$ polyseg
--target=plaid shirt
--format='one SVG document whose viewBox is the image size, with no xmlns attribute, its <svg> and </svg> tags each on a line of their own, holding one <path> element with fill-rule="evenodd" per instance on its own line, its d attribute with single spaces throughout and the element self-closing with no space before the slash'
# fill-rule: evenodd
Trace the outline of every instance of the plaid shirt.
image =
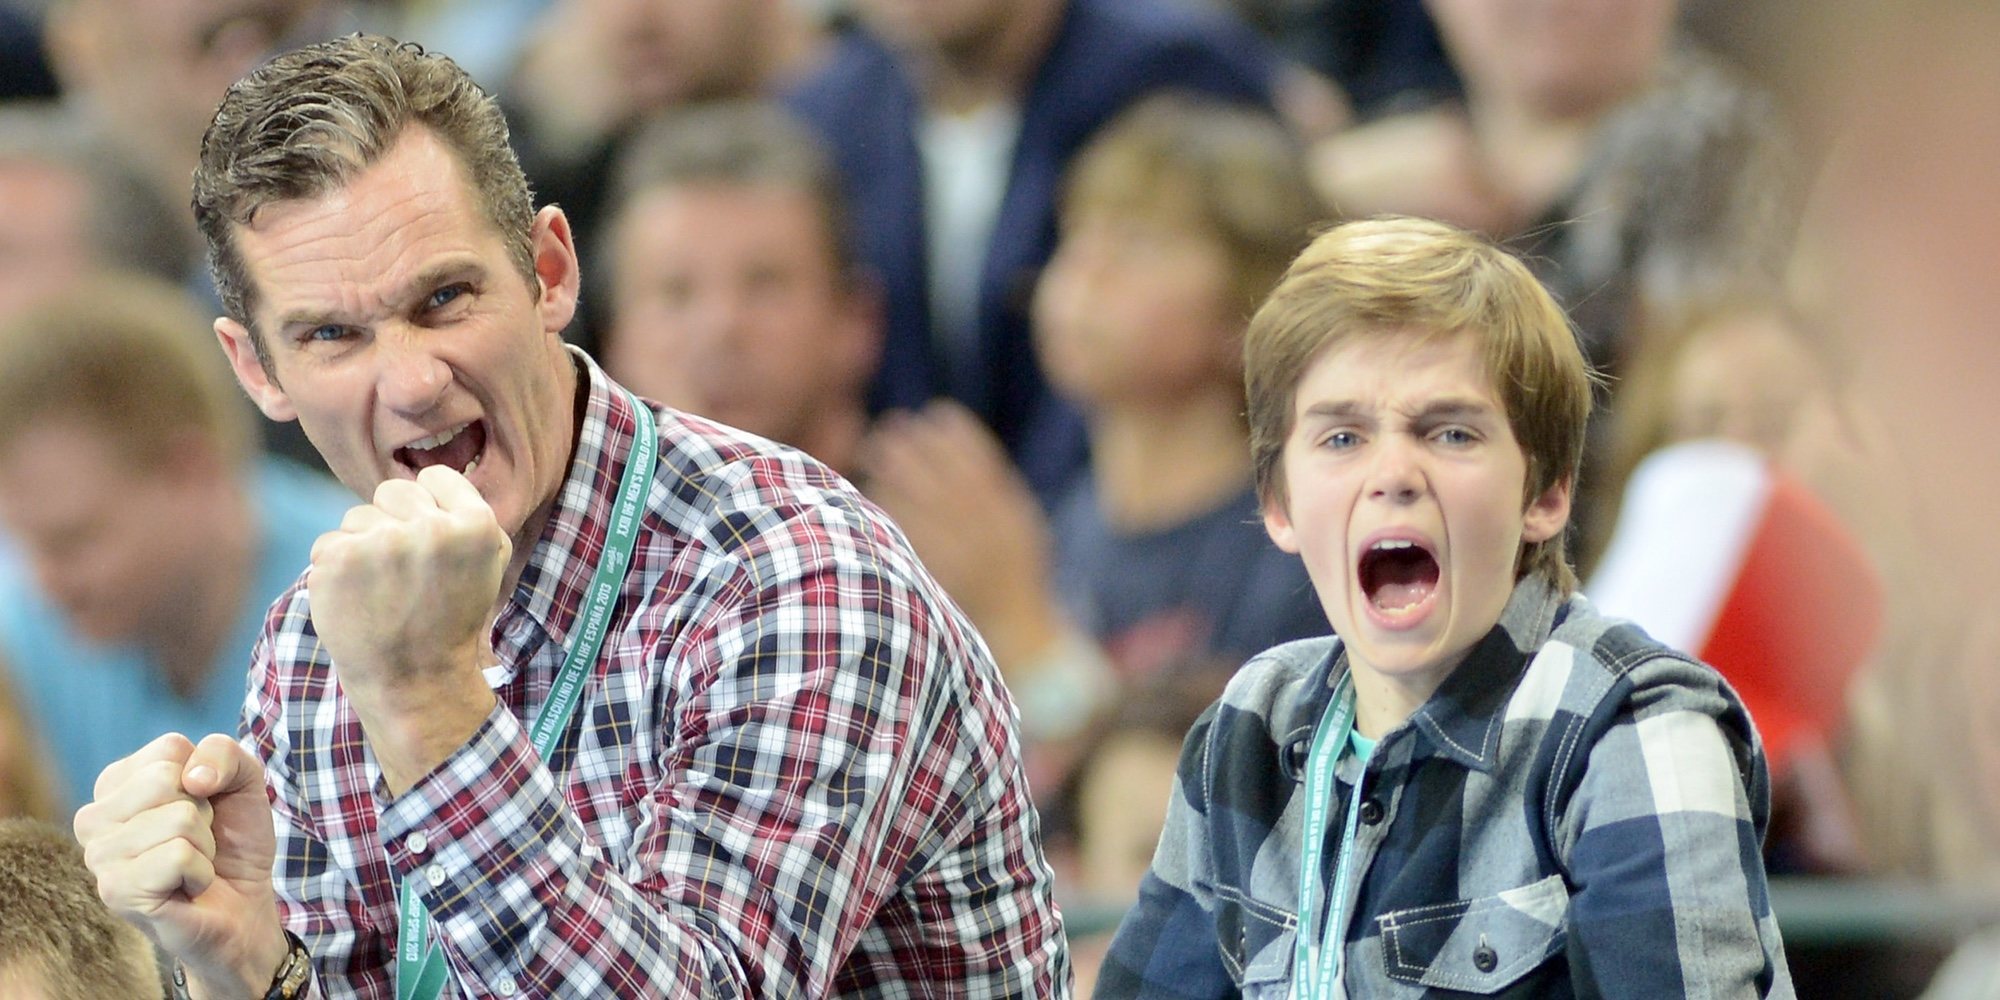
<svg viewBox="0 0 2000 1000">
<path fill-rule="evenodd" d="M 1410 719 L 1382 737 L 1363 770 L 1349 754 L 1339 764 L 1326 844 L 1321 899 L 1332 895 L 1334 861 L 1354 780 L 1364 780 L 1354 851 L 1342 960 L 1347 995 L 1358 999 L 1469 996 L 1789 997 L 1793 994 L 1759 856 L 1770 804 L 1763 753 L 1742 705 L 1713 670 L 1648 639 L 1634 626 L 1599 616 L 1581 596 L 1564 600 L 1532 577 L 1518 586 L 1499 624 Z M 1249 663 L 1187 738 L 1165 833 L 1136 905 L 1121 926 L 1099 980 L 1098 998 L 1287 997 L 1293 973 L 1303 812 L 1300 777 L 1311 737 L 1347 664 L 1335 638 L 1280 645 Z"/>
<path fill-rule="evenodd" d="M 266 763 L 279 837 L 274 876 L 284 921 L 312 950 L 320 996 L 392 998 L 398 886 L 413 873 L 453 974 L 446 996 L 967 997 L 1068 996 L 1067 950 L 1022 773 L 1011 704 L 985 647 L 887 519 L 836 476 L 801 454 L 670 410 L 657 409 L 661 448 L 640 536 L 599 660 L 569 729 L 547 763 L 535 753 L 524 727 L 549 695 L 599 552 L 635 425 L 627 397 L 578 354 L 590 394 L 572 464 L 549 522 L 492 636 L 507 676 L 495 682 L 499 705 L 465 746 L 393 802 L 315 634 L 302 581 L 276 603 L 254 657 L 244 740 Z"/>
</svg>

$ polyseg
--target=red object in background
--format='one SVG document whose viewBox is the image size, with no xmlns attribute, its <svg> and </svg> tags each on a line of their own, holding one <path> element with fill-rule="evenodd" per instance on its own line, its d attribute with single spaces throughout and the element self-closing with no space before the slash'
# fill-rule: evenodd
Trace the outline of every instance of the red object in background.
<svg viewBox="0 0 2000 1000">
<path fill-rule="evenodd" d="M 1640 466 L 1631 480 L 1611 546 L 1586 592 L 1607 613 L 1633 619 L 1660 640 L 1698 655 L 1719 670 L 1743 699 L 1765 743 L 1774 773 L 1782 773 L 1793 752 L 1836 737 L 1845 717 L 1847 684 L 1874 647 L 1882 625 L 1884 595 L 1878 574 L 1847 527 L 1801 484 L 1747 448 L 1720 442 L 1695 442 L 1661 450 Z"/>
</svg>

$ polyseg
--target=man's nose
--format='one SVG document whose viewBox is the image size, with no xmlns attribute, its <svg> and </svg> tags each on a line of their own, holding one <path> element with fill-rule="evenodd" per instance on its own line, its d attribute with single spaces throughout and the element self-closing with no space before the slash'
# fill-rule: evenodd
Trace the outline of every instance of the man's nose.
<svg viewBox="0 0 2000 1000">
<path fill-rule="evenodd" d="M 418 338 L 407 334 L 391 333 L 381 337 L 379 391 L 384 404 L 397 412 L 409 415 L 422 415 L 436 408 L 452 379 L 450 367 Z"/>
</svg>

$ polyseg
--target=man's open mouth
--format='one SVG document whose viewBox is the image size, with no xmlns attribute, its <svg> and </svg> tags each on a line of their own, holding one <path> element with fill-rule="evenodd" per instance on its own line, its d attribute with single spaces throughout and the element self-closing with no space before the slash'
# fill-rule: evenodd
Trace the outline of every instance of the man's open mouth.
<svg viewBox="0 0 2000 1000">
<path fill-rule="evenodd" d="M 1358 569 L 1359 581 L 1371 606 L 1386 614 L 1396 614 L 1414 609 L 1434 593 L 1440 578 L 1440 568 L 1436 558 L 1425 546 L 1409 539 L 1386 539 L 1374 543 L 1362 554 Z"/>
<path fill-rule="evenodd" d="M 462 474 L 470 474 L 483 454 L 487 436 L 483 421 L 476 420 L 396 449 L 393 454 L 395 460 L 415 472 L 431 466 L 440 465 L 446 466 Z"/>
</svg>

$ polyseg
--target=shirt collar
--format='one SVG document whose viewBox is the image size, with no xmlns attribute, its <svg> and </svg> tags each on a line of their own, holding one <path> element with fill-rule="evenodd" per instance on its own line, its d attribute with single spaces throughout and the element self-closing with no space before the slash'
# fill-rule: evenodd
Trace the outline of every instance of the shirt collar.
<svg viewBox="0 0 2000 1000">
<path fill-rule="evenodd" d="M 635 439 L 636 423 L 631 396 L 603 372 L 587 354 L 573 347 L 569 350 L 587 394 L 571 463 L 542 532 L 515 588 L 512 604 L 530 617 L 547 637 L 566 649 L 586 589 L 608 537 L 612 506 Z"/>
<path fill-rule="evenodd" d="M 1446 757 L 1474 770 L 1489 773 L 1496 767 L 1505 709 L 1530 659 L 1549 638 L 1565 600 L 1541 577 L 1530 574 L 1516 586 L 1497 623 L 1409 720 L 1425 737 L 1426 747 L 1413 751 Z M 1347 666 L 1342 654 L 1327 680 L 1331 684 Z"/>
</svg>

